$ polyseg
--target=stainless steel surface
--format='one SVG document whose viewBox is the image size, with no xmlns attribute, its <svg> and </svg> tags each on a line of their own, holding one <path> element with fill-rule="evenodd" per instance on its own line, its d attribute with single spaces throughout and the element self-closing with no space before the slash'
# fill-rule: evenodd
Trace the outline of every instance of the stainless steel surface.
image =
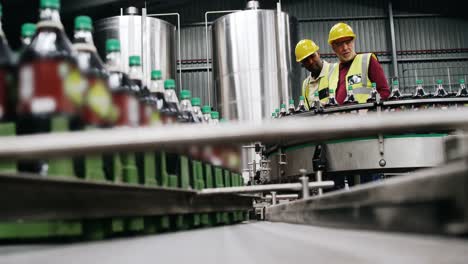
<svg viewBox="0 0 468 264">
<path fill-rule="evenodd" d="M 228 264 L 287 263 L 291 262 L 306 263 L 312 259 L 318 263 L 347 263 L 351 264 L 400 263 L 442 263 L 465 264 L 468 257 L 468 241 L 461 239 L 404 234 L 391 234 L 379 232 L 346 230 L 268 222 L 256 222 L 252 223 L 183 232 L 87 243 L 78 243 L 66 245 L 52 245 L 0 246 L 0 263 L 16 264 L 27 263 L 68 264 L 109 263 L 117 264 L 130 263 L 197 263 L 215 264 L 224 263 Z"/>
<path fill-rule="evenodd" d="M 199 192 L 200 195 L 217 194 L 222 194 L 245 193 L 255 193 L 275 191 L 286 190 L 290 190 L 299 191 L 305 189 L 329 188 L 334 187 L 334 181 L 324 181 L 320 183 L 310 182 L 309 181 L 308 185 L 304 185 L 309 187 L 303 188 L 303 184 L 301 183 L 296 183 L 274 184 L 270 184 L 250 186 L 233 187 L 217 188 L 207 188 L 200 191 Z"/>
<path fill-rule="evenodd" d="M 315 174 L 316 176 L 316 182 L 318 183 L 322 182 L 322 179 L 323 171 L 318 170 L 318 172 L 317 170 Z M 322 188 L 318 188 L 318 195 L 322 195 L 323 194 L 323 190 Z"/>
<path fill-rule="evenodd" d="M 161 69 L 163 79 L 176 78 L 176 58 L 175 54 L 176 38 L 176 27 L 165 21 L 155 18 L 147 17 L 144 24 L 144 31 L 142 36 L 143 25 L 142 24 L 142 17 L 138 15 L 124 15 L 111 17 L 99 20 L 95 24 L 95 42 L 102 58 L 105 58 L 105 43 L 108 38 L 116 38 L 120 40 L 121 44 L 122 63 L 125 71 L 128 71 L 128 57 L 132 55 L 143 55 L 142 60 L 143 69 L 146 83 L 149 83 L 152 69 Z M 142 42 L 143 37 L 146 39 Z"/>
<path fill-rule="evenodd" d="M 272 205 L 276 205 L 277 204 L 277 200 L 276 191 L 272 191 L 271 194 Z"/>
<path fill-rule="evenodd" d="M 126 184 L 86 181 L 77 179 L 57 178 L 46 178 L 35 175 L 11 174 L 12 175 L 0 174 L 0 200 L 5 202 L 0 203 L 0 220 L 39 220 L 101 218 L 114 216 L 154 215 L 202 212 L 227 211 L 249 210 L 252 206 L 252 198 L 248 196 L 241 196 L 229 194 L 199 195 L 194 191 L 173 188 L 151 187 L 134 184 Z"/>
<path fill-rule="evenodd" d="M 290 199 L 298 199 L 299 197 L 299 195 L 297 194 L 276 194 L 277 201 L 278 200 L 285 199 L 289 200 Z M 272 195 L 267 195 L 263 197 L 262 198 L 266 200 L 270 200 L 272 199 Z"/>
<path fill-rule="evenodd" d="M 293 48 L 297 41 L 297 30 L 296 19 L 283 12 L 279 16 L 275 10 L 246 10 L 224 16 L 214 21 L 212 26 L 213 44 L 213 63 L 217 106 L 223 116 L 230 120 L 249 120 L 258 121 L 271 116 L 271 111 L 281 103 L 287 101 L 291 95 L 291 88 L 299 86 L 298 71 L 298 66 L 293 59 Z"/>
<path fill-rule="evenodd" d="M 52 134 L 0 137 L 0 158 L 6 159 L 29 158 L 42 158 L 54 156 L 72 155 L 119 151 L 135 151 L 169 149 L 187 150 L 192 145 L 220 144 L 225 145 L 230 143 L 241 145 L 247 142 L 260 141 L 265 144 L 292 144 L 306 141 L 312 143 L 335 139 L 374 136 L 380 133 L 391 134 L 397 133 L 437 131 L 448 131 L 468 128 L 468 110 L 451 111 L 421 111 L 398 113 L 370 113 L 364 116 L 356 115 L 349 115 L 331 116 L 321 119 L 317 119 L 321 126 L 304 118 L 271 120 L 260 122 L 233 122 L 216 125 L 205 125 L 181 124 L 163 127 L 127 128 L 74 132 L 67 132 Z"/>
<path fill-rule="evenodd" d="M 447 137 L 445 134 L 412 134 L 392 137 L 384 137 L 385 150 L 383 154 L 380 154 L 381 145 L 378 138 L 372 139 L 350 139 L 344 142 L 334 142 L 326 143 L 328 167 L 326 172 L 331 173 L 353 171 L 364 172 L 373 170 L 386 171 L 393 171 L 410 170 L 418 168 L 434 167 L 443 163 L 445 159 L 445 155 L 444 144 Z M 271 180 L 278 182 L 280 178 L 285 179 L 289 177 L 296 177 L 299 175 L 298 170 L 302 168 L 306 169 L 308 175 L 314 173 L 312 161 L 315 145 L 311 144 L 302 144 L 302 146 L 283 147 L 288 163 L 283 166 L 279 166 L 274 161 L 279 158 L 279 151 L 270 155 L 272 170 Z"/>
<path fill-rule="evenodd" d="M 407 175 L 388 179 L 382 181 L 360 185 L 346 190 L 331 192 L 305 200 L 300 200 L 286 204 L 268 207 L 266 211 L 266 220 L 305 224 L 330 226 L 344 228 L 354 228 L 377 229 L 387 231 L 432 233 L 454 235 L 466 235 L 468 231 L 468 208 L 466 187 L 468 183 L 468 164 L 466 159 L 435 168 L 421 170 Z"/>
<path fill-rule="evenodd" d="M 398 78 L 398 64 L 396 42 L 395 32 L 394 19 L 392 1 L 388 1 L 388 9 L 389 23 L 390 31 L 391 45 L 392 55 L 393 77 Z"/>
<path fill-rule="evenodd" d="M 206 77 L 207 79 L 206 84 L 206 88 L 208 96 L 208 101 L 209 105 L 212 105 L 212 92 L 213 88 L 211 84 L 210 69 L 211 69 L 210 64 L 210 55 L 213 56 L 210 53 L 209 45 L 208 22 L 208 16 L 211 14 L 221 14 L 237 12 L 242 10 L 220 10 L 218 11 L 209 11 L 205 12 L 205 38 L 206 58 Z"/>
<path fill-rule="evenodd" d="M 302 199 L 306 199 L 310 197 L 309 187 L 308 189 L 306 186 L 311 183 L 309 183 L 309 178 L 305 175 L 305 171 L 303 170 L 300 172 L 303 174 L 300 178 L 301 184 L 302 193 L 301 191 L 302 197 Z M 320 186 L 322 185 L 322 183 L 318 184 L 319 183 L 315 183 Z"/>
<path fill-rule="evenodd" d="M 181 32 L 180 34 L 181 29 L 180 14 L 178 13 L 162 13 L 160 14 L 148 14 L 148 17 L 157 17 L 176 16 L 177 18 L 177 62 L 176 64 L 178 69 L 179 75 L 179 85 L 180 89 L 186 89 L 189 87 L 185 87 L 182 82 L 182 69 L 180 65 L 182 64 L 181 55 Z M 151 53 L 151 50 L 147 51 Z"/>
</svg>

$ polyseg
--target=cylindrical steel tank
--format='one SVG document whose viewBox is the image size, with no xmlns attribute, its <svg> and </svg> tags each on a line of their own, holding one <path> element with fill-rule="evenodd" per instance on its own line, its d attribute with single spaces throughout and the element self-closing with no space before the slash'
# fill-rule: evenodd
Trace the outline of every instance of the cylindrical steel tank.
<svg viewBox="0 0 468 264">
<path fill-rule="evenodd" d="M 108 38 L 115 38 L 120 39 L 122 59 L 125 71 L 128 71 L 128 57 L 132 55 L 138 55 L 142 57 L 142 61 L 145 80 L 149 83 L 151 70 L 156 69 L 161 70 L 163 79 L 171 78 L 176 79 L 176 54 L 175 50 L 176 30 L 175 26 L 163 20 L 151 17 L 147 17 L 142 27 L 142 16 L 136 15 L 124 15 L 122 16 L 116 16 L 103 19 L 96 22 L 95 29 L 95 37 L 96 45 L 102 58 L 105 58 L 105 43 Z M 142 36 L 143 27 L 144 31 Z"/>
<path fill-rule="evenodd" d="M 271 112 L 282 103 L 287 102 L 292 94 L 292 89 L 300 89 L 300 68 L 294 59 L 294 48 L 298 40 L 297 29 L 297 20 L 286 13 L 273 10 L 252 9 L 232 13 L 215 20 L 212 27 L 214 88 L 217 106 L 223 117 L 233 120 L 258 120 L 271 117 Z"/>
</svg>

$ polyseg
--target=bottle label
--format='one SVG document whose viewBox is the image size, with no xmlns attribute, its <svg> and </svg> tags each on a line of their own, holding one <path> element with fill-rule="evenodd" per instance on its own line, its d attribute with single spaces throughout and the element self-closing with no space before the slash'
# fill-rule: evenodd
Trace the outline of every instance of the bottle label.
<svg viewBox="0 0 468 264">
<path fill-rule="evenodd" d="M 112 104 L 112 99 L 109 90 L 108 90 L 105 82 L 102 79 L 94 78 L 89 81 L 89 89 L 85 97 L 85 120 L 89 123 L 98 123 L 111 120 Z"/>
<path fill-rule="evenodd" d="M 116 118 L 116 125 L 121 126 L 128 126 L 137 127 L 139 124 L 139 103 L 136 98 L 128 94 L 122 93 L 113 94 L 113 102 L 115 106 L 114 110 Z"/>
<path fill-rule="evenodd" d="M 79 106 L 83 103 L 83 94 L 87 86 L 87 82 L 81 75 L 77 67 L 69 62 L 53 59 L 55 60 L 41 60 L 26 64 L 20 66 L 19 75 L 19 99 L 18 112 L 23 114 L 28 113 L 74 113 Z"/>
</svg>

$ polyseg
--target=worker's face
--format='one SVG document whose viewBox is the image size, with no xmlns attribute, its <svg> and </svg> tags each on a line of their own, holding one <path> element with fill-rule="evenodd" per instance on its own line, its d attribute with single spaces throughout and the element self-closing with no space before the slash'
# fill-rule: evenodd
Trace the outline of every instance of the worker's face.
<svg viewBox="0 0 468 264">
<path fill-rule="evenodd" d="M 353 59 L 356 55 L 354 48 L 354 44 L 355 42 L 354 38 L 350 37 L 344 37 L 346 38 L 342 38 L 335 40 L 332 44 L 332 48 L 335 53 L 340 61 L 341 62 L 347 62 Z"/>
<path fill-rule="evenodd" d="M 313 76 L 318 76 L 320 73 L 322 69 L 323 64 L 322 63 L 320 56 L 318 52 L 315 52 L 315 53 L 307 57 L 303 60 L 301 62 L 302 67 L 306 68 L 309 72 L 311 72 Z"/>
</svg>

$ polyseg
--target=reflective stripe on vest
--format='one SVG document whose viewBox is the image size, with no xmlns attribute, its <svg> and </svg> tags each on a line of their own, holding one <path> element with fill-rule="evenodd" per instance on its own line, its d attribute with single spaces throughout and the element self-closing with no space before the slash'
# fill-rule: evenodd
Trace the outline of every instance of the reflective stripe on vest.
<svg viewBox="0 0 468 264">
<path fill-rule="evenodd" d="M 324 70 L 326 74 L 319 80 L 318 89 L 319 92 L 324 89 L 328 89 L 329 83 L 329 78 L 331 71 L 333 68 L 335 64 L 331 67 L 331 63 L 327 63 Z M 302 95 L 304 96 L 305 100 L 305 105 L 309 110 L 310 108 L 310 104 L 314 103 L 313 102 L 309 102 L 311 101 L 309 100 L 313 98 L 309 98 L 310 89 L 309 84 L 310 86 L 310 80 L 311 76 L 310 75 L 303 81 L 302 90 Z M 322 97 L 319 93 L 319 97 L 322 103 L 326 103 L 328 96 L 327 94 L 327 97 Z"/>
<path fill-rule="evenodd" d="M 326 83 L 325 81 L 322 83 L 326 84 L 327 85 L 319 86 L 318 90 L 319 92 L 319 97 L 322 104 L 326 104 L 328 102 L 329 94 L 329 79 L 333 71 L 337 64 L 338 63 L 332 63 L 334 64 L 329 64 L 329 68 L 325 77 L 326 77 Z"/>
<path fill-rule="evenodd" d="M 357 101 L 360 103 L 365 103 L 372 89 L 372 85 L 370 80 L 368 77 L 368 69 L 372 53 L 365 53 L 356 55 L 346 75 L 345 86 L 346 89 L 351 84 L 353 88 L 353 92 Z M 330 80 L 330 87 L 336 91 L 338 86 L 339 78 L 339 67 L 335 67 L 337 68 L 331 73 Z"/>
</svg>

